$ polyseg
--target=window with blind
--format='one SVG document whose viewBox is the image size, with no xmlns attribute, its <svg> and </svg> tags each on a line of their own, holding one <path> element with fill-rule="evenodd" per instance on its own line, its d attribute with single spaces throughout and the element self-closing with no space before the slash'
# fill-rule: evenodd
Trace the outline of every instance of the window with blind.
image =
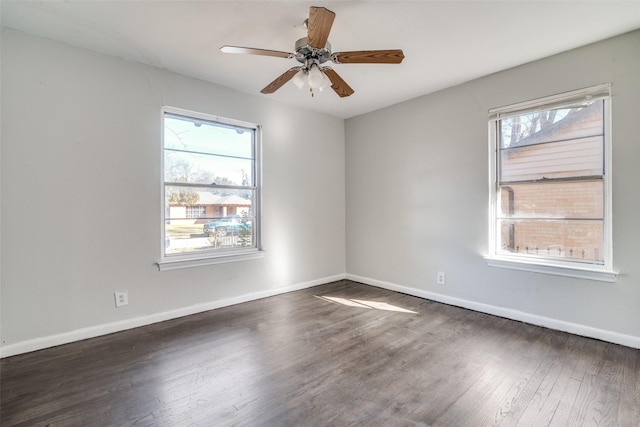
<svg viewBox="0 0 640 427">
<path fill-rule="evenodd" d="M 608 135 L 609 85 L 595 87 L 490 111 L 492 170 L 492 215 L 491 256 L 508 260 L 596 270 L 610 270 L 612 261 L 611 246 L 611 208 L 609 139 Z"/>
</svg>

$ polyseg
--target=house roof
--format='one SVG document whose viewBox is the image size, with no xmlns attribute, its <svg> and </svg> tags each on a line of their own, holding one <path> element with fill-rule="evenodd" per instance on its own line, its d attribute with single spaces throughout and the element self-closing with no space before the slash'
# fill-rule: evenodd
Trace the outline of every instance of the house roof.
<svg viewBox="0 0 640 427">
<path fill-rule="evenodd" d="M 207 191 L 195 191 L 199 196 L 198 205 L 230 205 L 251 206 L 251 200 L 234 194 L 225 196 L 217 195 Z"/>
<path fill-rule="evenodd" d="M 597 102 L 586 108 L 582 108 L 574 109 L 568 113 L 565 117 L 550 125 L 544 127 L 540 130 L 528 136 L 510 144 L 508 148 L 514 148 L 526 146 L 549 141 L 552 135 L 557 135 L 569 130 L 572 127 L 580 123 L 589 119 L 596 114 L 602 114 L 602 102 Z"/>
</svg>

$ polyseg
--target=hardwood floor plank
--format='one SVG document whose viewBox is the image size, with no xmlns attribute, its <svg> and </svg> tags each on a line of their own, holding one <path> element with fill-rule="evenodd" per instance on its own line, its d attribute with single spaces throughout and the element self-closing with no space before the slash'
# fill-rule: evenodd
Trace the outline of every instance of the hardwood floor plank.
<svg viewBox="0 0 640 427">
<path fill-rule="evenodd" d="M 555 424 L 560 426 L 565 424 L 569 412 L 564 410 L 565 407 L 571 407 L 579 388 L 580 383 L 571 377 L 579 357 L 580 347 L 575 344 L 580 340 L 574 336 L 565 333 L 566 341 L 563 347 L 557 349 L 553 359 L 551 368 L 538 389 L 534 398 L 524 412 L 519 422 L 523 425 L 550 426 Z"/>
<path fill-rule="evenodd" d="M 602 355 L 590 365 L 597 366 L 596 375 L 586 371 L 580 389 L 568 421 L 568 425 L 583 425 L 587 424 L 598 425 L 615 425 L 619 408 L 620 397 L 620 390 L 622 386 L 623 374 L 623 364 L 620 359 L 620 351 L 621 347 L 606 343 L 602 343 L 603 351 L 598 354 Z"/>
<path fill-rule="evenodd" d="M 618 413 L 618 424 L 622 426 L 630 425 L 640 419 L 640 358 L 636 357 L 630 352 L 624 352 L 623 371 L 623 376 L 620 394 L 621 400 Z"/>
<path fill-rule="evenodd" d="M 528 325 L 345 280 L 62 346 L 3 359 L 0 364 L 0 424 L 4 426 L 363 426 L 579 426 L 592 424 L 628 427 L 640 426 L 640 351 Z"/>
<path fill-rule="evenodd" d="M 518 381 L 514 383 L 512 387 L 501 399 L 493 422 L 498 425 L 502 424 L 513 425 L 518 424 L 526 411 L 535 412 L 546 398 L 547 394 L 544 383 L 545 379 L 549 378 L 553 382 L 557 374 L 552 374 L 552 370 L 557 363 L 568 337 L 564 335 L 549 331 L 542 332 L 539 339 L 531 343 L 531 348 L 536 348 L 540 351 L 527 354 L 531 359 Z M 531 421 L 524 421 L 525 426 L 528 422 L 533 422 L 533 425 L 541 425 L 544 421 L 539 419 L 539 409 Z"/>
</svg>

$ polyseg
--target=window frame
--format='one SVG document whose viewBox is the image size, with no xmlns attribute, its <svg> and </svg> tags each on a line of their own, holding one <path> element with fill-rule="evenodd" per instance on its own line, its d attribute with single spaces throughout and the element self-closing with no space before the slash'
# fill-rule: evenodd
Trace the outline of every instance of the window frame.
<svg viewBox="0 0 640 427">
<path fill-rule="evenodd" d="M 160 177 L 161 196 L 160 200 L 161 218 L 160 224 L 161 228 L 160 259 L 156 264 L 161 271 L 246 260 L 264 257 L 262 246 L 262 174 L 261 170 L 262 166 L 262 129 L 261 125 L 234 119 L 226 118 L 198 112 L 167 106 L 163 106 L 161 110 Z M 165 130 L 164 121 L 167 114 L 182 116 L 195 121 L 199 120 L 218 123 L 224 126 L 238 127 L 252 130 L 254 135 L 253 142 L 253 170 L 255 193 L 255 206 L 252 206 L 255 222 L 252 226 L 255 240 L 255 245 L 245 248 L 236 247 L 231 249 L 217 250 L 211 250 L 181 254 L 166 254 L 166 230 L 165 179 Z"/>
<path fill-rule="evenodd" d="M 614 282 L 619 273 L 613 269 L 612 226 L 612 182 L 611 178 L 612 162 L 611 115 L 611 85 L 607 83 L 599 85 L 496 108 L 490 109 L 488 122 L 489 152 L 489 252 L 484 258 L 489 266 L 608 282 Z M 502 119 L 528 113 L 566 106 L 581 102 L 603 100 L 604 104 L 604 142 L 604 163 L 603 184 L 604 188 L 603 253 L 603 264 L 552 258 L 523 256 L 516 254 L 506 254 L 498 252 L 499 233 L 498 218 L 500 191 L 499 177 L 500 159 L 499 141 L 500 135 L 498 128 Z"/>
</svg>

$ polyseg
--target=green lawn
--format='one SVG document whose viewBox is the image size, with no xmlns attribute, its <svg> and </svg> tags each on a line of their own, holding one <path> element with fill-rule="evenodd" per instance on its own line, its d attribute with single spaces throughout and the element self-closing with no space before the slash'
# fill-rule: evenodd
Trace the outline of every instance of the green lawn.
<svg viewBox="0 0 640 427">
<path fill-rule="evenodd" d="M 192 224 L 186 225 L 174 224 L 170 224 L 166 226 L 165 232 L 166 238 L 171 239 L 190 238 L 194 235 L 204 236 L 203 231 L 203 224 Z"/>
</svg>

